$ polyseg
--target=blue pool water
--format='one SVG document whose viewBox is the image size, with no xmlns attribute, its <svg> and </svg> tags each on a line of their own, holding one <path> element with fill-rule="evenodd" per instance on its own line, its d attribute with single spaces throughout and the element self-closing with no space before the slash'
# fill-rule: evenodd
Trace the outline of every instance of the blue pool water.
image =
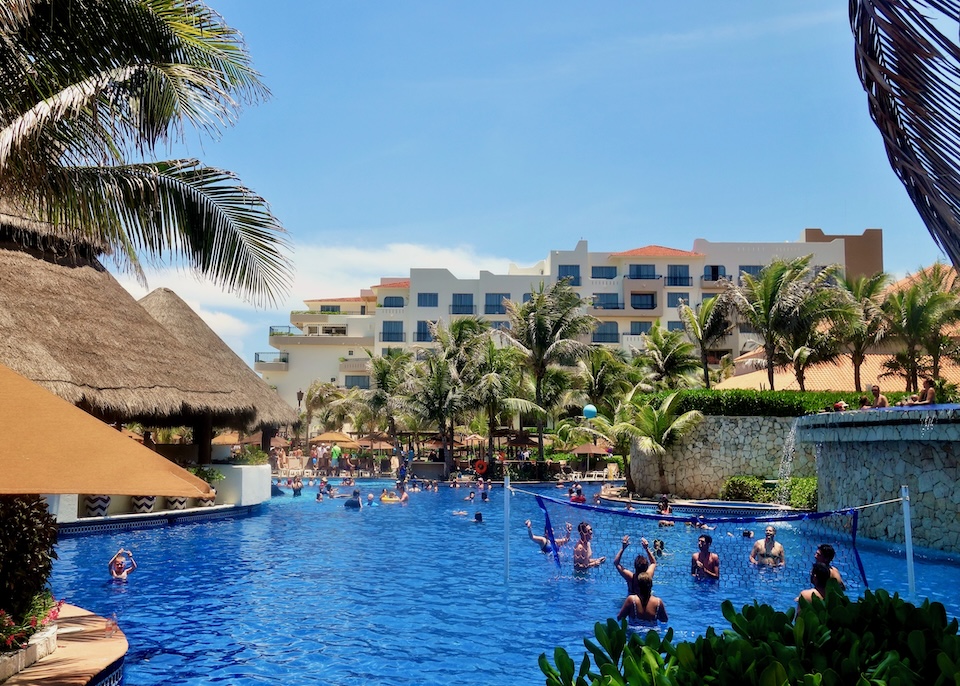
<svg viewBox="0 0 960 686">
<path fill-rule="evenodd" d="M 341 500 L 314 501 L 316 488 L 305 490 L 304 498 L 276 497 L 254 516 L 140 531 L 70 537 L 60 541 L 52 582 L 55 595 L 104 616 L 115 614 L 130 643 L 124 683 L 137 686 L 276 683 L 337 684 L 543 684 L 536 658 L 562 645 L 579 661 L 594 624 L 616 614 L 623 599 L 623 582 L 608 576 L 584 582 L 557 576 L 554 566 L 528 539 L 523 520 L 544 521 L 532 496 L 511 497 L 509 583 L 505 583 L 504 490 L 496 487 L 489 503 L 463 503 L 467 490 L 443 488 L 439 493 L 412 493 L 409 506 L 385 505 L 356 512 L 345 510 Z M 710 624 L 726 627 L 718 606 L 728 595 L 738 606 L 753 600 L 748 587 L 694 587 L 687 576 L 689 558 L 684 550 L 657 570 L 656 590 L 670 610 L 670 624 L 681 637 L 693 637 Z M 917 566 L 918 595 L 943 602 L 951 616 L 960 616 L 960 566 L 920 561 Z M 906 593 L 904 560 L 883 550 L 860 547 L 870 586 Z M 133 550 L 140 567 L 126 584 L 107 581 L 106 563 L 120 545 Z M 790 607 L 799 588 L 781 589 L 779 607 Z M 388 482 L 366 482 L 360 489 L 378 493 Z M 482 525 L 471 522 L 475 510 L 484 513 Z M 452 515 L 456 509 L 468 509 L 469 517 Z M 612 558 L 613 550 L 596 551 Z"/>
</svg>

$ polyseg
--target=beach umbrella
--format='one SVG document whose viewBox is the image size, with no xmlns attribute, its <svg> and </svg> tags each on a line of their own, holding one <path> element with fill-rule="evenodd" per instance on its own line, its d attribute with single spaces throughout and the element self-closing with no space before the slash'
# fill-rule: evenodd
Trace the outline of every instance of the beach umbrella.
<svg viewBox="0 0 960 686">
<path fill-rule="evenodd" d="M 199 497 L 211 494 L 210 485 L 164 457 L 132 440 L 119 431 L 0 364 L 0 436 L 6 437 L 0 455 L 0 494 L 65 494 L 154 495 L 177 497 Z M 25 449 L 12 443 L 23 443 L 23 436 L 35 437 Z M 73 455 L 73 460 L 62 459 L 65 454 Z"/>
<path fill-rule="evenodd" d="M 584 456 L 586 457 L 586 467 L 585 471 L 589 471 L 589 458 L 591 455 L 598 456 L 602 455 L 605 456 L 609 454 L 609 449 L 604 445 L 599 445 L 592 443 L 585 443 L 576 447 L 570 451 L 572 454 Z"/>
</svg>

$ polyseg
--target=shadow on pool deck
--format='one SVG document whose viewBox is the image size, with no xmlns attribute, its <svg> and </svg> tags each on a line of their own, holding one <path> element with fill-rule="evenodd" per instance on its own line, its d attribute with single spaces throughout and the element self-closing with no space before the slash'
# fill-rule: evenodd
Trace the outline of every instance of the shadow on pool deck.
<svg viewBox="0 0 960 686">
<path fill-rule="evenodd" d="M 65 604 L 62 608 L 58 621 L 57 649 L 51 654 L 4 682 L 4 686 L 33 686 L 40 684 L 47 686 L 85 686 L 89 684 L 120 684 L 124 657 L 128 649 L 128 642 L 121 630 L 110 628 L 110 620 L 73 605 Z"/>
</svg>

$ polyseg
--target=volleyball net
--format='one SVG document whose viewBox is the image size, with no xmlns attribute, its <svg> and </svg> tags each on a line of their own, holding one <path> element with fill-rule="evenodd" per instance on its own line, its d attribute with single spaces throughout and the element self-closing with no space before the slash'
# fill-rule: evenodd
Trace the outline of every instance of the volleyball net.
<svg viewBox="0 0 960 686">
<path fill-rule="evenodd" d="M 831 512 L 803 513 L 790 510 L 760 515 L 749 512 L 736 512 L 735 516 L 711 514 L 711 510 L 675 505 L 673 514 L 661 515 L 645 503 L 634 510 L 576 503 L 540 494 L 513 489 L 535 499 L 543 515 L 542 522 L 532 521 L 532 532 L 547 538 L 546 557 L 551 560 L 557 578 L 589 578 L 596 581 L 620 581 L 620 575 L 613 563 L 626 535 L 630 540 L 619 564 L 632 572 L 636 556 L 646 556 L 641 540 L 646 539 L 657 563 L 657 584 L 667 576 L 660 570 L 670 570 L 670 577 L 684 578 L 690 575 L 693 555 L 698 552 L 698 539 L 702 534 L 712 538 L 710 549 L 720 557 L 720 585 L 753 588 L 765 585 L 798 589 L 809 587 L 811 570 L 818 545 L 829 544 L 836 551 L 832 564 L 841 572 L 848 594 L 854 596 L 867 587 L 866 575 L 856 545 L 858 510 L 854 508 Z M 784 547 L 784 565 L 765 564 L 770 558 L 751 564 L 750 555 L 756 544 L 763 545 L 767 526 L 775 527 L 775 540 Z M 580 537 L 578 530 L 582 522 L 592 528 L 590 558 L 606 558 L 603 563 L 584 572 L 574 568 L 574 549 Z"/>
</svg>

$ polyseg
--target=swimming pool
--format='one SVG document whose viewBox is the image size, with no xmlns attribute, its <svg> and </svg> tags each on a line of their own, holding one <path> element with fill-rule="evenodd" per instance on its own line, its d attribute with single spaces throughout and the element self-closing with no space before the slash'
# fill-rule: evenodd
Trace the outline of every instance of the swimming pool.
<svg viewBox="0 0 960 686">
<path fill-rule="evenodd" d="M 130 643 L 124 683 L 137 686 L 274 683 L 279 679 L 311 684 L 543 684 L 536 657 L 561 645 L 579 661 L 595 622 L 616 614 L 623 599 L 623 582 L 554 579 L 555 569 L 528 539 L 523 520 L 541 518 L 533 497 L 518 495 L 511 497 L 510 584 L 505 584 L 503 489 L 495 488 L 490 503 L 464 503 L 468 490 L 442 487 L 439 493 L 412 493 L 409 506 L 385 505 L 356 512 L 344 509 L 340 499 L 315 503 L 315 486 L 300 498 L 276 497 L 256 516 L 155 529 L 63 538 L 51 582 L 55 595 L 105 616 L 115 613 Z M 709 623 L 725 627 L 718 607 L 730 589 L 694 586 L 667 563 L 657 573 L 656 591 L 669 607 L 672 628 L 681 636 L 693 637 Z M 952 616 L 960 616 L 960 566 L 918 562 L 918 592 L 943 602 Z M 906 592 L 904 562 L 880 550 L 860 549 L 871 586 Z M 132 549 L 140 566 L 126 585 L 106 580 L 106 563 L 119 546 Z M 378 493 L 388 482 L 360 482 L 361 491 Z M 779 606 L 790 606 L 797 591 L 792 590 Z M 485 514 L 482 525 L 471 522 L 475 511 Z M 677 566 L 689 565 L 689 559 L 677 553 Z M 451 515 L 457 509 L 467 509 L 469 517 Z M 752 598 L 734 599 L 737 606 Z"/>
</svg>

